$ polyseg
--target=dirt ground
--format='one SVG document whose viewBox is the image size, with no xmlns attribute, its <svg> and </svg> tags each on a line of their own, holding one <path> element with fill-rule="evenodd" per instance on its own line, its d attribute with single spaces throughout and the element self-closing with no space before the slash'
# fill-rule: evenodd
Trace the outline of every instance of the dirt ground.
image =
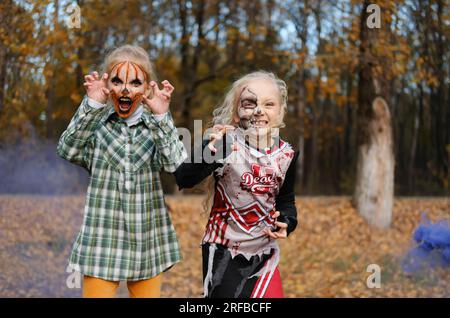
<svg viewBox="0 0 450 318">
<path fill-rule="evenodd" d="M 407 251 L 413 247 L 412 233 L 421 221 L 421 216 L 424 211 L 432 221 L 450 219 L 450 200 L 446 198 L 397 198 L 394 206 L 392 227 L 386 230 L 380 230 L 369 227 L 352 208 L 349 197 L 298 197 L 299 225 L 296 231 L 286 240 L 280 242 L 282 252 L 280 266 L 286 297 L 450 297 L 450 268 L 428 268 L 413 275 L 404 273 L 401 264 Z M 0 297 L 81 297 L 81 288 L 68 288 L 67 281 L 72 273 L 66 272 L 67 260 L 73 240 L 81 225 L 84 201 L 84 196 L 48 196 L 2 195 L 0 201 Z M 183 260 L 163 276 L 162 297 L 202 297 L 201 251 L 200 242 L 207 219 L 201 208 L 202 196 L 168 196 L 166 199 L 181 243 Z M 377 264 L 381 270 L 381 288 L 369 288 L 366 283 L 370 274 L 366 268 L 371 264 Z M 127 297 L 126 284 L 121 284 L 118 297 Z"/>
</svg>

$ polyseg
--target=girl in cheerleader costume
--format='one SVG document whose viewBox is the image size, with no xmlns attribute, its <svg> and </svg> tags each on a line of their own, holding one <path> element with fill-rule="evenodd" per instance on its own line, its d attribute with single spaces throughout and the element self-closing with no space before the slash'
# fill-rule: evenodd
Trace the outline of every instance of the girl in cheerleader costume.
<svg viewBox="0 0 450 318">
<path fill-rule="evenodd" d="M 213 130 L 208 139 L 203 141 L 202 148 L 198 150 L 174 172 L 180 188 L 191 188 L 212 174 L 214 181 L 214 191 L 213 202 L 202 243 L 204 296 L 210 298 L 220 297 L 231 298 L 279 298 L 283 296 L 280 274 L 278 267 L 280 252 L 277 240 L 286 238 L 297 226 L 297 215 L 294 192 L 295 174 L 295 165 L 298 155 L 287 142 L 278 137 L 279 128 L 284 127 L 283 119 L 287 108 L 287 88 L 285 82 L 268 72 L 255 72 L 244 76 L 235 82 L 225 97 L 222 105 L 214 111 Z"/>
</svg>

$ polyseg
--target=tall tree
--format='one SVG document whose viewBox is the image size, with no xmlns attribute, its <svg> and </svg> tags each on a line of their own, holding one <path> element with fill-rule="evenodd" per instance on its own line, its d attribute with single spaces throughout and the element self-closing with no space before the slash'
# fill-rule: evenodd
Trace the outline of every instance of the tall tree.
<svg viewBox="0 0 450 318">
<path fill-rule="evenodd" d="M 295 114 L 298 121 L 297 130 L 298 128 L 298 137 L 297 148 L 300 153 L 300 157 L 297 162 L 296 171 L 296 175 L 300 193 L 303 193 L 304 166 L 305 133 L 305 110 L 307 106 L 306 86 L 307 70 L 306 62 L 308 58 L 308 20 L 310 13 L 310 8 L 309 1 L 295 1 L 292 3 L 288 3 L 288 7 L 287 9 L 288 15 L 294 26 L 296 31 L 296 36 L 300 44 L 299 48 L 296 47 L 298 58 L 295 59 L 297 68 L 296 89 L 296 97 L 297 101 Z"/>
<path fill-rule="evenodd" d="M 385 43 L 386 35 L 389 30 L 390 26 L 386 24 L 387 19 L 382 19 L 383 23 L 379 28 L 369 28 L 370 18 L 377 18 L 377 11 L 369 13 L 368 9 L 370 2 L 366 0 L 362 8 L 360 24 L 360 64 L 358 94 L 358 147 L 357 170 L 354 197 L 354 203 L 359 213 L 372 225 L 382 228 L 390 226 L 392 215 L 394 188 L 394 159 L 391 120 L 389 108 L 387 104 L 388 96 L 386 81 L 386 71 L 387 67 L 385 59 L 381 57 L 378 48 Z M 383 6 L 384 10 L 389 9 Z"/>
</svg>

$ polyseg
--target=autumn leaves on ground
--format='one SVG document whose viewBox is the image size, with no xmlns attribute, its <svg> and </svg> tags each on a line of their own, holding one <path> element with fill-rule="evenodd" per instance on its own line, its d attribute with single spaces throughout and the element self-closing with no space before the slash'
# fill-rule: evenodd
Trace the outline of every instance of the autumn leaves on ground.
<svg viewBox="0 0 450 318">
<path fill-rule="evenodd" d="M 281 242 L 282 253 L 280 266 L 286 297 L 450 297 L 450 270 L 441 268 L 431 269 L 409 276 L 402 271 L 401 262 L 405 254 L 413 245 L 411 238 L 414 230 L 420 222 L 422 212 L 426 212 L 431 221 L 450 219 L 450 200 L 443 198 L 400 198 L 395 201 L 392 226 L 387 230 L 370 229 L 352 207 L 348 197 L 299 197 L 297 201 L 300 225 L 288 240 Z M 66 281 L 70 274 L 66 272 L 67 258 L 73 241 L 82 221 L 84 196 L 20 196 L 0 196 L 0 297 L 81 297 L 81 289 L 67 287 Z M 166 297 L 202 297 L 201 255 L 199 245 L 207 216 L 201 213 L 202 196 L 168 196 L 167 200 L 182 248 L 183 260 L 164 275 L 162 295 Z M 366 281 L 370 274 L 366 271 L 368 264 L 378 264 L 381 269 L 381 288 L 367 288 Z M 123 283 L 118 293 L 120 297 L 127 297 L 126 289 Z"/>
</svg>

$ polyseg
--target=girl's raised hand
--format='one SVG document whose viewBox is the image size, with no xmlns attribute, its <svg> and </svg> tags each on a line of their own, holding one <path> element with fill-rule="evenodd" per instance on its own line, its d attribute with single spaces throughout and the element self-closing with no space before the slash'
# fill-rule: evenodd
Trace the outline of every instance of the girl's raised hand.
<svg viewBox="0 0 450 318">
<path fill-rule="evenodd" d="M 280 229 L 277 231 L 271 231 L 270 228 L 267 228 L 263 229 L 263 232 L 267 235 L 273 239 L 283 239 L 287 238 L 287 229 L 288 225 L 286 223 L 275 221 L 274 224 Z M 277 211 L 273 214 L 272 218 L 276 219 L 280 214 L 280 213 L 281 212 Z"/>
<path fill-rule="evenodd" d="M 209 136 L 210 143 L 209 141 L 208 147 L 211 151 L 216 152 L 217 152 L 217 150 L 215 146 L 215 144 L 218 140 L 222 140 L 227 131 L 230 131 L 235 129 L 235 127 L 231 125 L 224 125 L 218 124 L 213 126 L 213 134 L 212 132 Z M 231 149 L 234 151 L 238 150 L 237 146 L 234 142 Z"/>
<path fill-rule="evenodd" d="M 92 99 L 100 103 L 105 104 L 110 93 L 109 89 L 107 87 L 108 74 L 104 73 L 100 79 L 98 72 L 95 71 L 91 73 L 92 74 L 84 76 L 85 80 L 84 85 L 87 92 L 87 96 Z"/>
<path fill-rule="evenodd" d="M 153 81 L 149 82 L 153 92 L 153 96 L 150 100 L 145 94 L 143 97 L 143 104 L 154 114 L 163 114 L 168 111 L 172 92 L 174 91 L 174 87 L 170 83 L 169 81 L 165 80 L 162 83 L 164 89 L 160 90 L 157 83 Z"/>
</svg>

